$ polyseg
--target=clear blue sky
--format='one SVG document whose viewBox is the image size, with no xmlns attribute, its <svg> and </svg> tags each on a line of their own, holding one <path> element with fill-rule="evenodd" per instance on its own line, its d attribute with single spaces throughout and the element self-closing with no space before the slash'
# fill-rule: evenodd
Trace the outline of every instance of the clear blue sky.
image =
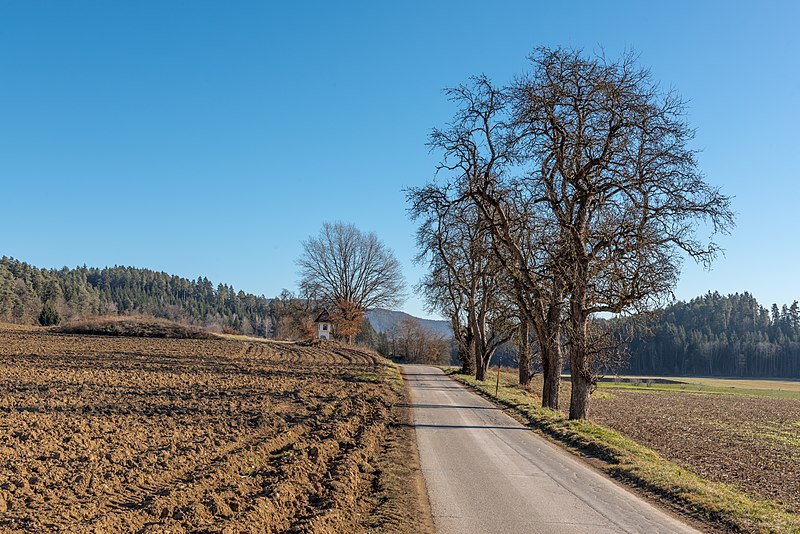
<svg viewBox="0 0 800 534">
<path fill-rule="evenodd" d="M 3 224 L 0 252 L 42 267 L 134 265 L 194 278 L 201 275 L 253 293 L 275 296 L 283 288 L 295 289 L 300 241 L 317 232 L 323 221 L 343 220 L 377 233 L 402 261 L 410 286 L 418 281 L 424 268 L 414 265 L 414 225 L 408 220 L 402 188 L 422 184 L 432 177 L 436 160 L 424 146 L 431 127 L 443 125 L 454 111 L 440 91 L 482 71 L 501 83 L 526 67 L 525 58 L 536 45 L 604 48 L 610 56 L 632 46 L 657 79 L 691 100 L 689 122 L 696 128 L 701 167 L 711 182 L 733 196 L 739 224 L 731 237 L 720 240 L 726 251 L 710 273 L 687 263 L 675 294 L 684 300 L 710 290 L 751 292 L 765 305 L 799 300 L 797 219 L 800 98 L 800 5 L 796 2 L 415 2 L 86 2 L 76 0 L 0 2 L 0 206 Z M 422 303 L 412 295 L 403 309 L 423 316 Z"/>
</svg>

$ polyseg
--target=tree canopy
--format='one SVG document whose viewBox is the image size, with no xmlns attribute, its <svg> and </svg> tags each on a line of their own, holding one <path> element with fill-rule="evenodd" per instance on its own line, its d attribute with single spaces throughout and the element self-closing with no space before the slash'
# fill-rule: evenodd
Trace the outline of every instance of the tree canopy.
<svg viewBox="0 0 800 534">
<path fill-rule="evenodd" d="M 633 374 L 650 375 L 682 375 L 793 378 L 800 378 L 800 305 L 796 300 L 790 305 L 772 304 L 771 311 L 762 305 L 748 292 L 725 295 L 710 292 L 687 302 L 679 301 L 666 307 L 649 325 L 648 329 L 634 337 L 630 345 L 631 356 L 627 370 Z"/>
<path fill-rule="evenodd" d="M 275 335 L 279 311 L 270 299 L 241 291 L 227 284 L 214 284 L 203 276 L 193 280 L 147 269 L 119 266 L 100 268 L 82 266 L 74 268 L 41 269 L 14 258 L 2 257 L 0 261 L 0 320 L 24 324 L 35 324 L 41 320 L 54 321 L 57 313 L 62 321 L 93 315 L 121 315 L 142 314 L 206 327 L 219 331 L 226 329 L 252 335 L 270 337 Z"/>
</svg>

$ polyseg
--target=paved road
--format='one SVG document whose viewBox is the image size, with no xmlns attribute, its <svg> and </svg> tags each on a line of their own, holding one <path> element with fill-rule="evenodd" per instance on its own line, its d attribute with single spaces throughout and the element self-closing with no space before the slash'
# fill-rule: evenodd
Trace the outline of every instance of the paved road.
<svg viewBox="0 0 800 534">
<path fill-rule="evenodd" d="M 408 365 L 401 368 L 410 387 L 414 421 L 421 461 L 437 531 L 441 533 L 593 533 L 630 532 L 651 533 L 695 531 L 655 508 L 604 477 L 568 453 L 551 444 L 523 426 L 490 403 L 447 377 L 439 369 L 427 366 Z"/>
</svg>

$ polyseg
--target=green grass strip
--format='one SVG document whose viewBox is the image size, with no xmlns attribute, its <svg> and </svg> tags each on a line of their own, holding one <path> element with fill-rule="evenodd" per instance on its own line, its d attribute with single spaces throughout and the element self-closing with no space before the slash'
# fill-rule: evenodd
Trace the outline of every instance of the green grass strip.
<svg viewBox="0 0 800 534">
<path fill-rule="evenodd" d="M 571 421 L 561 412 L 544 409 L 539 406 L 539 399 L 526 390 L 502 382 L 496 398 L 494 380 L 479 382 L 472 377 L 456 374 L 451 368 L 450 373 L 452 377 L 476 390 L 493 401 L 518 413 L 535 429 L 583 453 L 598 458 L 606 464 L 605 471 L 612 476 L 627 480 L 644 489 L 672 501 L 688 513 L 704 521 L 714 523 L 728 531 L 800 533 L 800 515 L 788 513 L 770 501 L 753 499 L 730 485 L 707 480 L 663 458 L 659 454 L 611 429 L 585 420 Z"/>
<path fill-rule="evenodd" d="M 652 391 L 731 395 L 737 395 L 776 398 L 793 399 L 800 399 L 800 392 L 790 390 L 770 389 L 758 389 L 734 387 L 712 386 L 697 384 L 684 383 L 680 384 L 646 384 L 648 383 L 637 384 L 606 382 L 600 382 L 597 387 L 602 390 L 631 390 L 647 392 Z"/>
</svg>

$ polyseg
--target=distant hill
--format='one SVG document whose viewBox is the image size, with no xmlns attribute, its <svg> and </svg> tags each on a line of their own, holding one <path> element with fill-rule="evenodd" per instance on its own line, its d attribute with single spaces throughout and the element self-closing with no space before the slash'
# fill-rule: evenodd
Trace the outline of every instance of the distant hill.
<svg viewBox="0 0 800 534">
<path fill-rule="evenodd" d="M 417 321 L 428 330 L 436 334 L 449 338 L 453 336 L 451 325 L 448 321 L 442 320 L 422 319 L 400 311 L 394 311 L 382 309 L 376 309 L 368 312 L 366 317 L 374 329 L 380 333 L 386 333 L 392 330 L 404 319 L 411 319 Z"/>
<path fill-rule="evenodd" d="M 55 269 L 41 269 L 18 260 L 3 256 L 0 260 L 0 321 L 22 324 L 35 324 L 46 302 L 58 311 L 62 322 L 88 316 L 127 315 L 146 315 L 205 327 L 217 332 L 228 329 L 246 334 L 265 336 L 270 334 L 271 326 L 276 323 L 270 299 L 241 291 L 225 284 L 214 284 L 204 277 L 193 280 L 147 269 L 120 266 L 101 268 L 83 267 Z"/>
</svg>

